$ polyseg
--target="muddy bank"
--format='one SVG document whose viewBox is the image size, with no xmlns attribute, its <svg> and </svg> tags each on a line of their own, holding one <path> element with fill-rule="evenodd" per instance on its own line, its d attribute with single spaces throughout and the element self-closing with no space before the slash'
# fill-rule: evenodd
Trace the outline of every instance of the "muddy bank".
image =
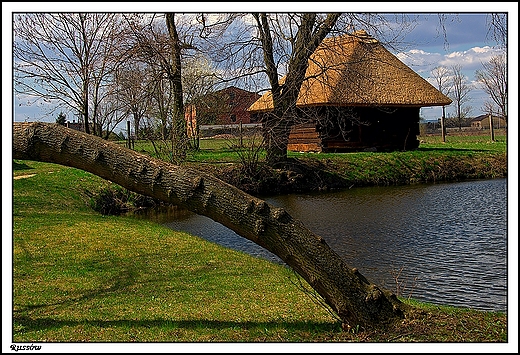
<svg viewBox="0 0 520 355">
<path fill-rule="evenodd" d="M 267 195 L 330 190 L 366 186 L 379 186 L 402 185 L 417 183 L 428 183 L 500 178 L 507 178 L 507 159 L 505 154 L 491 154 L 486 156 L 462 157 L 447 156 L 443 157 L 432 157 L 403 160 L 393 155 L 386 156 L 384 161 L 379 157 L 362 161 L 351 161 L 344 159 L 291 159 L 282 165 L 273 167 L 262 164 L 256 169 L 254 174 L 246 173 L 240 164 L 236 163 L 220 164 L 211 164 L 189 163 L 192 167 L 214 175 L 223 180 L 253 195 Z"/>
</svg>

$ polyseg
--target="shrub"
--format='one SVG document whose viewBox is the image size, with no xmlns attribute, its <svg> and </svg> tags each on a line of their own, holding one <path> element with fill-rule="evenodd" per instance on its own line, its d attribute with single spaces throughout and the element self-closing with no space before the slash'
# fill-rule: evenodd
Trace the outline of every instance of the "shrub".
<svg viewBox="0 0 520 355">
<path fill-rule="evenodd" d="M 153 207 L 162 203 L 157 200 L 147 196 L 132 192 L 119 186 L 119 185 L 112 184 L 103 187 L 96 191 L 85 191 L 85 192 L 89 198 L 89 204 L 92 209 L 104 215 L 120 215 L 136 208 L 142 208 Z"/>
<path fill-rule="evenodd" d="M 104 215 L 119 215 L 131 209 L 131 205 L 129 202 L 129 192 L 118 186 L 108 186 L 101 188 L 101 190 L 93 192 L 87 192 L 90 197 L 90 207 L 96 211 Z"/>
</svg>

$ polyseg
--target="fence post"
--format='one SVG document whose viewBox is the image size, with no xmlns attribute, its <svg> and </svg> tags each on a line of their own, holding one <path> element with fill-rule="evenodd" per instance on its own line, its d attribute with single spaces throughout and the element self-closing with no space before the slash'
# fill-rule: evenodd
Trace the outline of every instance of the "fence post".
<svg viewBox="0 0 520 355">
<path fill-rule="evenodd" d="M 130 125 L 130 121 L 127 121 L 127 145 L 130 150 L 131 148 L 131 136 Z"/>
<path fill-rule="evenodd" d="M 239 130 L 240 144 L 240 148 L 244 147 L 243 146 L 243 131 L 242 122 L 240 119 L 239 126 Z"/>
<path fill-rule="evenodd" d="M 489 114 L 490 131 L 491 137 L 491 141 L 494 142 L 495 142 L 494 131 L 493 123 L 492 114 Z"/>
</svg>

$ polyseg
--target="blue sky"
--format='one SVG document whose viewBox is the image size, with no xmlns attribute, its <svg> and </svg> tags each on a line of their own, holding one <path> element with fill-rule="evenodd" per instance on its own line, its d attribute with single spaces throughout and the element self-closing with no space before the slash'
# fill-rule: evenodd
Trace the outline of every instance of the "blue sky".
<svg viewBox="0 0 520 355">
<path fill-rule="evenodd" d="M 498 52 L 496 45 L 489 34 L 487 24 L 489 12 L 509 12 L 510 47 L 508 57 L 512 79 L 517 80 L 517 60 L 518 3 L 470 3 L 431 3 L 366 3 L 301 3 L 302 11 L 341 11 L 391 13 L 405 12 L 410 15 L 417 14 L 417 26 L 403 39 L 407 46 L 401 46 L 402 51 L 395 54 L 406 64 L 427 80 L 434 66 L 461 64 L 463 73 L 467 76 L 470 83 L 475 84 L 475 70 L 482 68 L 482 63 L 487 61 Z M 285 12 L 294 11 L 293 3 L 260 3 L 230 3 L 204 3 L 204 9 L 209 12 L 266 11 Z M 124 10 L 155 12 L 173 11 L 196 12 L 201 10 L 200 3 L 139 3 L 128 3 Z M 37 104 L 29 104 L 29 99 L 20 101 L 16 98 L 7 105 L 13 105 L 14 121 L 32 121 L 39 120 L 54 121 L 54 116 L 41 119 L 47 112 Z M 30 10 L 47 12 L 54 9 L 58 11 L 93 11 L 91 3 L 59 3 L 59 8 L 50 3 L 34 3 Z M 470 95 L 470 101 L 466 104 L 472 107 L 470 117 L 482 114 L 482 107 L 487 96 L 476 84 Z M 8 21 L 3 21 L 3 35 L 5 38 L 12 12 L 27 12 L 27 3 L 2 3 L 2 15 L 4 19 L 8 16 Z M 440 10 L 457 12 L 471 10 L 471 13 L 460 13 L 456 16 L 450 13 L 445 24 L 447 39 L 446 43 L 439 25 L 438 14 Z M 421 109 L 421 117 L 432 121 L 440 116 L 441 108 L 436 107 Z M 95 11 L 121 11 L 120 3 L 102 3 L 102 8 L 96 7 Z M 12 60 L 3 60 L 3 71 L 11 70 Z M 454 108 L 447 108 L 448 115 Z M 8 45 L 11 40 L 4 40 Z M 10 77 L 11 73 L 2 77 Z"/>
<path fill-rule="evenodd" d="M 494 56 L 501 53 L 488 30 L 489 13 L 464 13 L 456 15 L 451 15 L 445 25 L 446 33 L 446 41 L 440 28 L 438 14 L 419 13 L 417 27 L 406 37 L 406 41 L 412 43 L 408 49 L 396 54 L 402 61 L 424 78 L 435 84 L 431 79 L 431 70 L 436 66 L 441 65 L 449 68 L 454 65 L 461 65 L 463 74 L 468 78 L 468 84 L 473 88 L 469 95 L 470 99 L 467 105 L 472 107 L 470 116 L 477 116 L 483 113 L 482 108 L 485 101 L 490 99 L 475 80 L 475 70 L 482 70 L 482 63 L 486 63 Z M 421 109 L 422 118 L 435 119 L 441 116 L 441 107 L 433 107 Z M 454 107 L 447 107 L 447 113 L 454 112 Z"/>
</svg>

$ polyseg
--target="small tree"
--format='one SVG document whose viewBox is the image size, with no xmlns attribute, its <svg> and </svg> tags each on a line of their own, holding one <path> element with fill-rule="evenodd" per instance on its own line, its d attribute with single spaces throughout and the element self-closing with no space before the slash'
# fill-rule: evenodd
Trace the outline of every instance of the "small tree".
<svg viewBox="0 0 520 355">
<path fill-rule="evenodd" d="M 61 111 L 56 119 L 56 123 L 60 124 L 61 125 L 66 125 L 66 115 L 62 112 Z"/>
<path fill-rule="evenodd" d="M 145 113 L 150 122 L 143 122 L 144 126 L 139 128 L 149 132 L 159 129 L 162 141 L 160 145 L 165 146 L 158 150 L 165 151 L 167 155 L 162 157 L 170 161 L 180 162 L 185 158 L 188 146 L 184 106 L 181 57 L 185 51 L 193 48 L 184 34 L 177 30 L 178 16 L 172 12 L 159 16 L 125 16 L 133 33 L 135 44 L 135 50 L 141 61 L 146 64 L 147 71 L 146 75 L 152 80 L 146 88 L 150 102 L 147 112 L 143 112 L 143 118 Z"/>
<path fill-rule="evenodd" d="M 463 74 L 461 65 L 455 65 L 451 67 L 452 75 L 452 84 L 451 97 L 455 105 L 456 111 L 456 117 L 458 122 L 459 130 L 463 129 L 462 128 L 462 122 L 467 115 L 468 115 L 471 108 L 465 105 L 469 100 L 469 92 L 471 91 L 471 87 L 468 83 L 468 79 Z"/>
<path fill-rule="evenodd" d="M 443 94 L 448 95 L 450 94 L 449 79 L 449 71 L 446 67 L 438 66 L 432 70 L 431 74 L 435 81 L 438 90 Z M 445 127 L 445 119 L 446 117 L 445 106 L 442 106 L 441 129 L 442 141 L 445 142 L 445 136 L 446 132 Z"/>
<path fill-rule="evenodd" d="M 489 62 L 482 64 L 484 70 L 476 70 L 476 80 L 481 83 L 484 90 L 498 107 L 501 115 L 507 122 L 507 98 L 508 94 L 507 85 L 507 79 L 506 60 L 505 55 L 499 55 L 491 58 Z"/>
</svg>

